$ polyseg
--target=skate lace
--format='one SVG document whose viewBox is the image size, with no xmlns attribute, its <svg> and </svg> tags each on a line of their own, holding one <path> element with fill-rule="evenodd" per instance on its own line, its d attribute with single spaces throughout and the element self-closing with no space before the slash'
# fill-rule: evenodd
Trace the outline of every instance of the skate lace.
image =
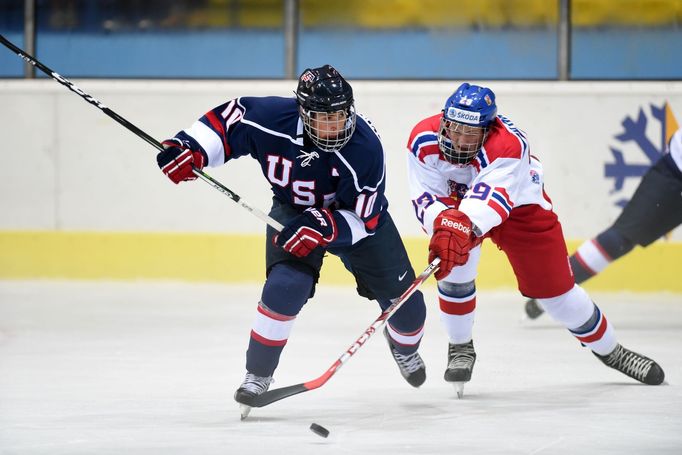
<svg viewBox="0 0 682 455">
<path fill-rule="evenodd" d="M 471 368 L 475 358 L 475 351 L 471 342 L 470 343 L 457 345 L 453 344 L 449 344 L 449 352 L 448 352 L 450 360 L 447 369 Z"/>
<path fill-rule="evenodd" d="M 409 355 L 404 355 L 400 353 L 393 349 L 393 355 L 397 363 L 401 369 L 409 374 L 413 373 L 421 368 L 424 368 L 424 364 L 420 356 L 417 352 Z"/>
<path fill-rule="evenodd" d="M 605 362 L 608 365 L 639 380 L 643 380 L 649 371 L 653 363 L 653 361 L 643 357 L 634 352 L 628 350 L 619 345 L 615 352 L 609 355 Z"/>
<path fill-rule="evenodd" d="M 273 381 L 273 377 L 263 377 L 257 376 L 251 373 L 247 373 L 243 383 L 240 388 L 255 395 L 260 395 L 268 389 L 270 385 Z"/>
</svg>

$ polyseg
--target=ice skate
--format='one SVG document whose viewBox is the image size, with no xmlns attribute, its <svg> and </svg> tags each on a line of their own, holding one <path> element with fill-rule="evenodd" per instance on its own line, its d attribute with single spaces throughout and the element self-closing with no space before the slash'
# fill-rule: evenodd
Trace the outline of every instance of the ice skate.
<svg viewBox="0 0 682 455">
<path fill-rule="evenodd" d="M 528 299 L 525 304 L 525 319 L 529 319 L 532 320 L 536 319 L 541 316 L 544 312 L 543 307 L 538 303 L 536 299 Z"/>
<path fill-rule="evenodd" d="M 250 412 L 251 408 L 250 404 L 254 397 L 261 394 L 267 390 L 273 381 L 273 377 L 263 377 L 257 376 L 251 373 L 247 373 L 245 378 L 242 384 L 236 391 L 233 398 L 240 404 L 241 421 L 247 418 Z"/>
<path fill-rule="evenodd" d="M 408 383 L 414 387 L 419 387 L 425 382 L 426 376 L 424 363 L 418 352 L 407 355 L 402 354 L 396 350 L 386 328 L 384 330 L 384 335 L 388 343 L 391 353 L 399 368 L 402 376 L 406 379 Z"/>
<path fill-rule="evenodd" d="M 630 377 L 648 385 L 660 385 L 664 380 L 664 372 L 660 366 L 650 358 L 629 350 L 618 344 L 614 350 L 610 354 L 603 356 L 593 353 L 606 365 L 621 372 Z"/>
<path fill-rule="evenodd" d="M 453 383 L 459 400 L 463 397 L 463 389 L 466 382 L 470 381 L 476 359 L 476 355 L 473 344 L 473 339 L 467 343 L 459 344 L 449 344 L 448 353 L 448 364 L 444 374 L 445 381 Z"/>
</svg>

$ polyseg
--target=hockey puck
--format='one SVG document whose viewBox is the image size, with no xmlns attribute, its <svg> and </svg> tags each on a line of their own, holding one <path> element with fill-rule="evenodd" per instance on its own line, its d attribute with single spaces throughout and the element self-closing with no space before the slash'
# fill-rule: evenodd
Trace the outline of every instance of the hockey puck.
<svg viewBox="0 0 682 455">
<path fill-rule="evenodd" d="M 321 437 L 326 438 L 327 438 L 329 434 L 329 430 L 328 430 L 322 426 L 315 423 L 310 424 L 310 430 Z"/>
</svg>

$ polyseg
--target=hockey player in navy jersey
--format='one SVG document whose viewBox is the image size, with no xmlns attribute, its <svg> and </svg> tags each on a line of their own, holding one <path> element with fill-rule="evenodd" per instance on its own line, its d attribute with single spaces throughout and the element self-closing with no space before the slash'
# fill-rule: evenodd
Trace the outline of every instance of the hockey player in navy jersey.
<svg viewBox="0 0 682 455">
<path fill-rule="evenodd" d="M 645 173 L 633 195 L 613 224 L 593 238 L 584 242 L 570 258 L 571 266 L 575 274 L 576 283 L 580 284 L 598 274 L 614 261 L 626 255 L 637 246 L 646 247 L 682 224 L 682 149 L 682 128 L 671 134 L 666 151 L 656 163 Z M 545 312 L 536 299 L 528 299 L 525 305 L 525 312 L 529 319 L 536 319 Z"/>
<path fill-rule="evenodd" d="M 191 126 L 162 143 L 166 149 L 158 154 L 157 161 L 162 171 L 175 183 L 195 178 L 191 167 L 218 166 L 247 155 L 257 160 L 272 189 L 273 199 L 270 216 L 286 226 L 278 233 L 268 225 L 266 248 L 266 279 L 258 305 L 246 356 L 246 377 L 233 398 L 242 405 L 242 418 L 248 414 L 251 400 L 268 389 L 295 320 L 305 303 L 313 296 L 325 252 L 336 254 L 355 277 L 360 295 L 377 301 L 384 310 L 410 286 L 415 276 L 400 236 L 387 210 L 389 204 L 384 194 L 385 182 L 384 150 L 378 134 L 369 121 L 356 113 L 352 87 L 332 66 L 326 65 L 318 68 L 307 69 L 300 75 L 295 98 L 269 97 L 243 97 L 231 100 L 209 111 Z M 422 294 L 417 290 L 389 320 L 384 332 L 392 355 L 405 379 L 415 388 L 425 381 L 425 366 L 417 351 L 423 332 L 425 308 Z"/>
<path fill-rule="evenodd" d="M 543 188 L 543 170 L 538 160 L 531 155 L 527 138 L 508 118 L 498 114 L 494 94 L 489 88 L 464 83 L 447 99 L 443 112 L 420 121 L 413 129 L 408 142 L 408 170 L 411 196 L 416 215 L 426 232 L 430 235 L 429 260 L 440 257 L 440 268 L 436 273 L 441 318 L 449 338 L 448 361 L 444 376 L 446 381 L 454 383 L 461 398 L 464 383 L 470 381 L 476 357 L 472 336 L 476 301 L 475 281 L 480 254 L 480 244 L 487 236 L 508 256 L 522 294 L 537 299 L 546 311 L 604 363 L 643 383 L 657 385 L 664 381 L 664 372 L 655 361 L 620 346 L 610 323 L 582 288 L 575 284 L 560 223 Z"/>
</svg>

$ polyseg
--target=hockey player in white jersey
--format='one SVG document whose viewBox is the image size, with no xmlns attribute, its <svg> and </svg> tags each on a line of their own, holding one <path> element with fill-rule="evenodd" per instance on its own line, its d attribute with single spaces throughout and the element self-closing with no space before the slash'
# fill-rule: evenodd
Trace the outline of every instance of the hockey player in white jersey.
<svg viewBox="0 0 682 455">
<path fill-rule="evenodd" d="M 664 381 L 664 373 L 657 362 L 620 346 L 610 323 L 584 290 L 576 284 L 569 263 L 561 226 L 543 186 L 543 170 L 539 161 L 531 155 L 527 138 L 508 118 L 498 114 L 494 94 L 489 88 L 463 83 L 446 101 L 442 112 L 421 121 L 414 127 L 408 141 L 408 169 L 411 198 L 417 218 L 430 236 L 429 262 L 438 257 L 442 260 L 436 273 L 441 319 L 449 337 L 448 360 L 444 376 L 446 381 L 455 383 L 460 399 L 463 392 L 463 384 L 470 381 L 476 357 L 473 341 L 473 328 L 476 305 L 475 281 L 480 254 L 480 243 L 489 237 L 507 256 L 516 276 L 519 289 L 524 296 L 536 299 L 546 311 L 604 363 L 645 384 L 658 385 Z"/>
</svg>

